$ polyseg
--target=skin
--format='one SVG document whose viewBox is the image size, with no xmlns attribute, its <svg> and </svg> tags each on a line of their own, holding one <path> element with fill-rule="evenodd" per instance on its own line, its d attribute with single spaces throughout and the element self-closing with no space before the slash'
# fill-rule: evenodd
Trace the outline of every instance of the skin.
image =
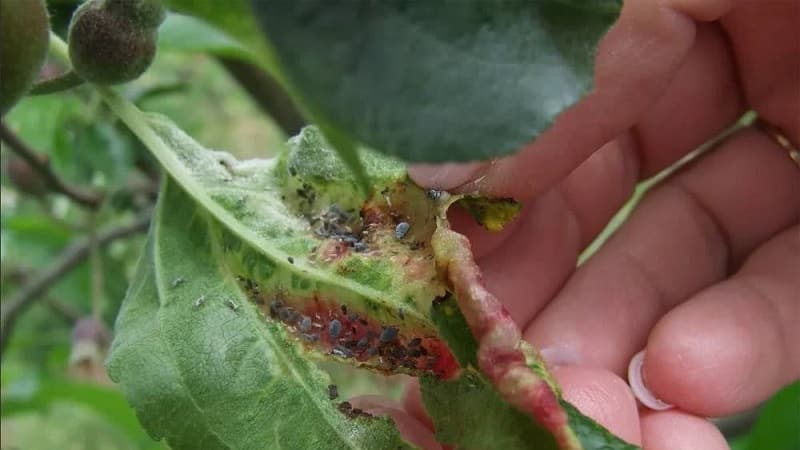
<svg viewBox="0 0 800 450">
<path fill-rule="evenodd" d="M 777 128 L 797 147 L 800 136 L 800 3 L 793 0 L 626 0 L 620 20 L 599 45 L 596 63 L 594 92 L 560 116 L 549 130 L 514 156 L 487 163 L 414 167 L 411 176 L 423 186 L 516 198 L 526 202 L 521 218 L 501 233 L 488 234 L 456 210 L 452 216 L 454 227 L 469 237 L 489 289 L 501 299 L 526 336 L 550 361 L 569 401 L 622 437 L 649 449 L 726 449 L 725 439 L 705 417 L 727 415 L 751 408 L 800 375 L 800 327 L 795 326 L 800 313 L 800 168 L 762 126 L 755 126 L 733 133 L 714 148 L 652 189 L 617 233 L 588 262 L 575 269 L 577 257 L 632 194 L 636 183 L 666 168 L 735 122 L 747 110 L 754 109 L 764 123 Z M 638 406 L 624 379 L 630 358 L 643 348 L 646 352 L 643 373 L 648 387 L 656 396 L 677 408 L 657 413 Z M 417 396 L 409 395 L 405 410 L 425 421 Z"/>
</svg>

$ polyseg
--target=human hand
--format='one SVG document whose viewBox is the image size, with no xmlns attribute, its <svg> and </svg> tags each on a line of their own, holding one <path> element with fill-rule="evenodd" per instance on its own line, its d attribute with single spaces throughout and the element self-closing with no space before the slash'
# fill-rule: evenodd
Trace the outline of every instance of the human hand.
<svg viewBox="0 0 800 450">
<path fill-rule="evenodd" d="M 728 136 L 712 150 L 651 189 L 619 231 L 587 263 L 576 269 L 577 257 L 631 196 L 638 181 L 653 176 L 736 122 L 750 108 L 795 144 L 800 142 L 800 3 L 791 0 L 739 1 L 713 0 L 627 0 L 617 24 L 599 46 L 595 72 L 596 88 L 588 97 L 560 116 L 549 130 L 515 155 L 492 163 L 415 167 L 411 177 L 424 186 L 520 199 L 526 204 L 520 218 L 502 233 L 488 234 L 457 210 L 452 216 L 454 227 L 469 236 L 487 284 L 551 364 L 568 400 L 622 437 L 649 449 L 722 449 L 728 446 L 718 430 L 702 417 L 729 415 L 753 407 L 800 374 L 800 224 L 800 170 L 787 151 L 764 128 L 750 127 Z M 646 357 L 642 372 L 649 390 L 676 408 L 659 412 L 638 406 L 624 379 L 632 357 L 644 348 Z M 418 403 L 411 399 L 407 409 L 422 414 Z"/>
</svg>

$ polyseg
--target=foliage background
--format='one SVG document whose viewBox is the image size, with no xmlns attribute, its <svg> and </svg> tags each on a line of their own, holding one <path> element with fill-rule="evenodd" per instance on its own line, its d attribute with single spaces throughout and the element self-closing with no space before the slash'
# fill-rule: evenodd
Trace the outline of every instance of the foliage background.
<svg viewBox="0 0 800 450">
<path fill-rule="evenodd" d="M 115 241 L 100 250 L 98 259 L 88 258 L 76 266 L 17 319 L 14 331 L 2 357 L 2 430 L 0 445 L 3 449 L 163 449 L 165 445 L 152 441 L 142 429 L 124 398 L 104 375 L 101 358 L 78 364 L 72 331 L 77 320 L 95 313 L 110 330 L 143 245 L 143 234 Z M 3 142 L 0 218 L 0 278 L 3 303 L 36 273 L 56 261 L 65 248 L 96 231 L 129 223 L 152 209 L 157 189 L 159 170 L 144 148 L 104 107 L 91 89 L 81 87 L 69 93 L 25 99 L 2 120 L 35 150 L 47 155 L 56 173 L 70 183 L 104 193 L 106 199 L 98 211 L 87 211 L 60 194 L 29 195 L 8 175 L 12 153 Z M 240 158 L 270 156 L 299 124 L 296 113 L 282 106 L 267 113 L 257 92 L 252 91 L 253 70 L 236 59 L 243 53 L 233 40 L 196 19 L 174 15 L 162 27 L 157 60 L 143 78 L 122 87 L 122 93 L 145 110 L 163 113 L 206 147 L 225 149 Z M 759 412 L 719 421 L 736 450 L 800 450 L 800 382 L 783 390 Z M 398 397 L 404 382 L 403 376 L 383 379 L 328 362 L 326 367 L 340 386 L 343 397 L 373 392 Z M 54 29 L 63 36 L 75 1 L 50 1 Z M 591 253 L 624 218 L 648 185 L 643 185 L 600 240 L 587 251 Z M 58 71 L 53 62 L 44 71 Z"/>
</svg>

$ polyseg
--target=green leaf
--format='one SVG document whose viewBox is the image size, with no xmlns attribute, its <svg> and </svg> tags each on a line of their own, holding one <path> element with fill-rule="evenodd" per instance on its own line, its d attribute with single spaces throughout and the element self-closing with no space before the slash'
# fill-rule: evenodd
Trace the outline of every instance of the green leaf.
<svg viewBox="0 0 800 450">
<path fill-rule="evenodd" d="M 796 381 L 778 392 L 764 405 L 759 417 L 750 433 L 742 444 L 742 448 L 749 450 L 795 450 L 800 449 L 800 434 L 797 429 L 800 422 L 800 381 Z"/>
<path fill-rule="evenodd" d="M 165 3 L 171 10 L 196 17 L 214 26 L 239 42 L 256 63 L 275 76 L 275 65 L 272 53 L 260 33 L 247 0 L 165 0 Z"/>
<path fill-rule="evenodd" d="M 248 61 L 255 61 L 255 56 L 245 48 L 242 44 L 225 33 L 210 25 L 204 21 L 190 16 L 170 12 L 159 30 L 158 45 L 160 50 L 164 50 L 188 52 L 206 52 L 221 56 L 233 57 Z"/>
<path fill-rule="evenodd" d="M 130 439 L 143 444 L 152 442 L 140 426 L 133 411 L 127 403 L 125 399 L 118 391 L 108 388 L 90 384 L 54 379 L 48 379 L 38 384 L 34 390 L 23 395 L 8 395 L 9 391 L 13 392 L 13 387 L 7 387 L 4 392 L 2 414 L 4 418 L 30 411 L 36 411 L 45 412 L 53 403 L 66 401 L 83 405 L 106 417 L 109 421 L 127 433 Z"/>
<path fill-rule="evenodd" d="M 404 447 L 391 423 L 386 419 L 345 417 L 327 397 L 328 379 L 301 352 L 298 344 L 290 339 L 284 327 L 264 320 L 239 286 L 231 270 L 220 256 L 225 251 L 220 224 L 175 183 L 167 179 L 153 223 L 148 246 L 117 322 L 116 336 L 108 366 L 111 377 L 121 384 L 143 424 L 156 439 L 164 438 L 174 448 L 389 448 Z"/>
<path fill-rule="evenodd" d="M 490 2 L 439 0 L 419 2 L 330 1 L 306 0 L 283 2 L 252 0 L 253 8 L 280 64 L 279 68 L 293 93 L 300 98 L 305 109 L 320 126 L 378 150 L 411 161 L 463 161 L 489 158 L 514 152 L 540 134 L 556 116 L 577 101 L 591 88 L 594 47 L 615 19 L 621 3 L 617 0 L 557 0 Z"/>
<path fill-rule="evenodd" d="M 433 419 L 437 432 L 436 436 L 440 442 L 453 445 L 460 449 L 490 449 L 519 450 L 535 448 L 539 450 L 555 450 L 559 448 L 554 439 L 545 429 L 531 425 L 531 418 L 518 411 L 503 401 L 492 386 L 473 368 L 468 368 L 457 379 L 442 382 L 428 377 L 423 378 L 420 383 L 426 410 Z"/>
<path fill-rule="evenodd" d="M 173 447 L 249 448 L 261 442 L 264 447 L 314 448 L 324 442 L 325 447 L 391 448 L 402 445 L 390 421 L 343 414 L 327 396 L 328 378 L 310 362 L 311 358 L 337 359 L 382 372 L 447 377 L 456 375 L 455 357 L 464 365 L 461 376 L 446 382 L 429 381 L 427 401 L 443 436 L 460 436 L 463 448 L 481 448 L 500 421 L 518 424 L 504 429 L 508 442 L 551 443 L 553 439 L 531 419 L 504 402 L 474 366 L 476 347 L 437 269 L 430 239 L 452 198 L 436 200 L 408 181 L 403 164 L 361 149 L 358 153 L 374 191 L 368 195 L 358 188 L 358 182 L 316 128 L 305 128 L 276 159 L 239 161 L 225 153 L 204 149 L 163 118 L 145 115 L 108 89 L 101 90 L 110 107 L 150 149 L 169 173 L 150 234 L 150 242 L 118 319 L 109 372 L 123 388 L 146 428 L 156 437 L 165 437 Z M 566 425 L 590 425 L 588 435 L 608 433 L 578 414 Z M 478 383 L 479 391 L 461 400 L 450 398 L 451 392 Z M 536 376 L 548 380 L 544 366 L 531 366 Z M 484 408 L 498 412 L 497 421 L 486 420 Z M 627 448 L 618 441 L 606 441 L 607 448 Z M 458 428 L 473 427 L 470 433 L 459 433 Z M 431 312 L 431 305 L 445 306 Z"/>
</svg>

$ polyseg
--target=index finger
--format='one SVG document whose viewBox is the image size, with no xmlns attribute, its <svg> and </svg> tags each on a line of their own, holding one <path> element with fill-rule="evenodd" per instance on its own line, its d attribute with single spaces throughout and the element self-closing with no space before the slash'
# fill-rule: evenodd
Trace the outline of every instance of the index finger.
<svg viewBox="0 0 800 450">
<path fill-rule="evenodd" d="M 523 200 L 533 197 L 554 185 L 604 144 L 630 130 L 668 91 L 685 65 L 691 49 L 696 43 L 697 26 L 694 20 L 715 20 L 730 8 L 728 2 L 705 0 L 670 0 L 661 2 L 630 0 L 625 3 L 619 20 L 599 44 L 595 67 L 595 88 L 585 98 L 558 117 L 550 128 L 517 154 L 476 169 L 474 165 L 463 171 L 451 170 L 446 179 L 436 176 L 437 187 L 448 189 L 462 186 L 464 190 L 479 190 L 488 195 L 515 198 Z M 721 118 L 695 132 L 691 144 L 698 145 L 735 119 L 742 106 L 734 102 L 720 113 L 715 113 L 719 105 L 703 108 L 708 116 Z M 684 85 L 696 83 L 715 92 L 720 76 L 699 76 L 694 72 L 687 80 L 682 80 L 678 89 L 687 102 L 678 113 L 684 115 L 706 98 L 698 99 L 695 92 L 687 92 Z M 419 183 L 428 184 L 433 180 L 430 170 L 416 170 L 411 173 Z M 729 95 L 736 100 L 735 83 L 725 81 L 724 86 L 732 85 Z M 733 70 L 731 66 L 725 76 L 733 80 Z M 673 155 L 667 164 L 679 158 Z M 684 153 L 693 149 L 685 146 Z"/>
</svg>

